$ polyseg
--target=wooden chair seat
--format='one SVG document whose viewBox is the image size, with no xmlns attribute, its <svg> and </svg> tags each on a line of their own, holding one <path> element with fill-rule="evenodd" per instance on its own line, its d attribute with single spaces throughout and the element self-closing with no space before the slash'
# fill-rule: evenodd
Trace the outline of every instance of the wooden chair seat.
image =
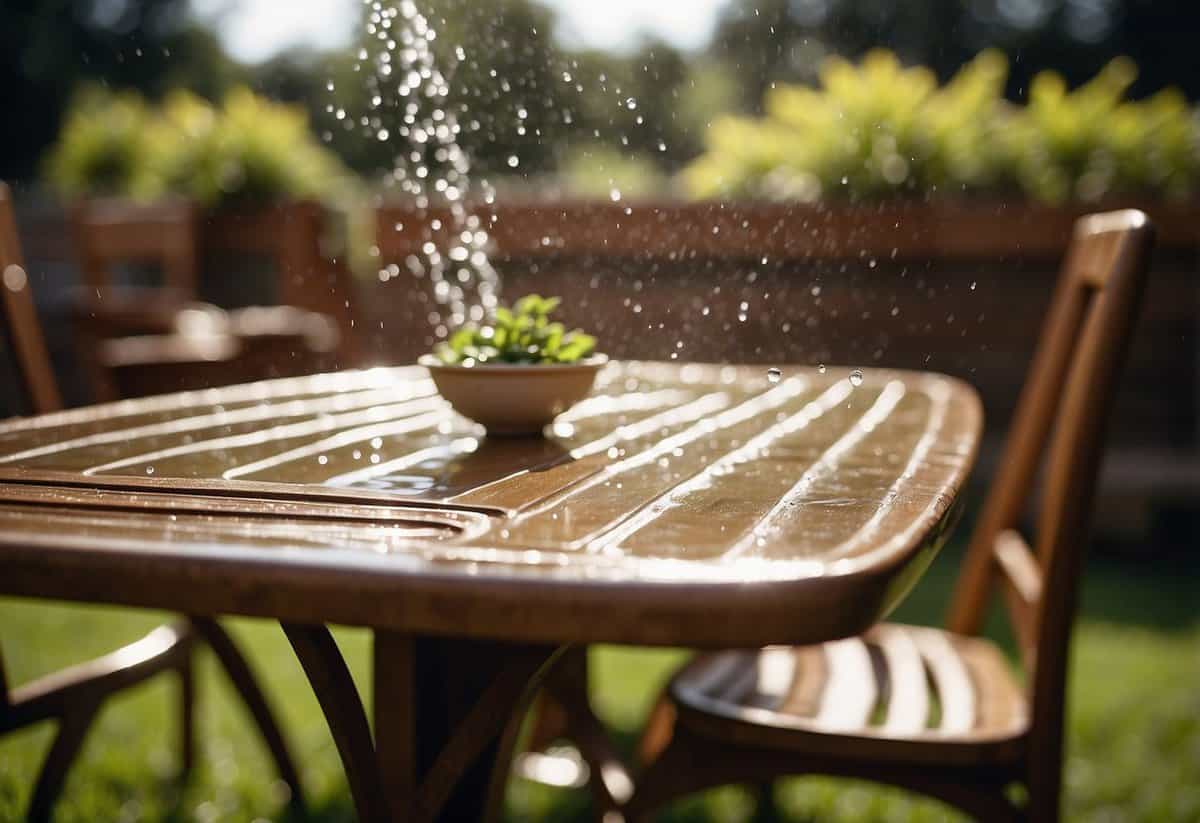
<svg viewBox="0 0 1200 823">
<path fill-rule="evenodd" d="M 883 623 L 862 636 L 814 646 L 728 651 L 700 655 L 673 678 L 669 692 L 677 707 L 677 721 L 695 733 L 822 757 L 846 756 L 909 764 L 982 765 L 1020 764 L 1030 718 L 1025 690 L 1014 676 L 1002 652 L 988 641 L 929 628 Z"/>
</svg>

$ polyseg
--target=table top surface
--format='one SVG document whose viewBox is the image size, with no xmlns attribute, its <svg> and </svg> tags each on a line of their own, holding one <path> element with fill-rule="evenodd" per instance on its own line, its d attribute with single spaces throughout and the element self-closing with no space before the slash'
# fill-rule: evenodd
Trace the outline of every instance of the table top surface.
<svg viewBox="0 0 1200 823">
<path fill-rule="evenodd" d="M 710 644 L 805 642 L 864 629 L 896 601 L 929 561 L 952 522 L 959 491 L 973 463 L 983 420 L 976 393 L 960 381 L 929 373 L 868 370 L 859 382 L 847 370 L 622 363 L 604 369 L 591 396 L 554 422 L 545 438 L 492 438 L 448 409 L 422 367 L 338 373 L 151 398 L 6 422 L 0 429 L 0 591 L 12 594 L 114 602 L 202 613 L 232 613 L 532 640 Z"/>
</svg>

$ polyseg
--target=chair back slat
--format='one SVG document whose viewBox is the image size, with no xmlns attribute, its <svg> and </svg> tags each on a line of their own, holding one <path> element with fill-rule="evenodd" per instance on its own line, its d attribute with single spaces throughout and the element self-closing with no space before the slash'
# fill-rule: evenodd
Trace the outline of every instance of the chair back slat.
<svg viewBox="0 0 1200 823">
<path fill-rule="evenodd" d="M 174 293 L 181 299 L 194 299 L 197 288 L 196 220 L 194 210 L 189 204 L 172 202 L 143 206 L 120 201 L 86 201 L 76 206 L 72 215 L 72 230 L 80 261 L 83 281 L 91 293 L 113 287 L 117 265 L 134 263 L 154 264 L 162 271 L 161 287 Z"/>
<path fill-rule="evenodd" d="M 60 409 L 62 404 L 55 377 L 36 312 L 28 276 L 25 269 L 16 227 L 10 192 L 6 184 L 0 182 L 0 310 L 0 329 L 8 339 L 20 380 L 32 411 L 42 413 Z"/>
</svg>

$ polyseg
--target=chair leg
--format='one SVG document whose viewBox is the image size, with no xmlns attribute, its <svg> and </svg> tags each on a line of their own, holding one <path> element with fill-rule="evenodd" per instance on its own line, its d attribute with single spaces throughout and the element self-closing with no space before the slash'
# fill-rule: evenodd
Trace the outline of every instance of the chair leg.
<svg viewBox="0 0 1200 823">
<path fill-rule="evenodd" d="M 614 812 L 632 795 L 633 785 L 627 765 L 623 762 L 602 723 L 593 711 L 589 695 L 589 671 L 586 645 L 565 650 L 548 673 L 539 701 L 529 745 L 530 750 L 541 749 L 560 736 L 573 742 L 590 771 L 589 788 L 598 820 L 610 812 Z"/>
<path fill-rule="evenodd" d="M 196 675 L 194 663 L 194 652 L 190 652 L 178 668 L 180 683 L 179 727 L 181 751 L 181 779 L 186 780 L 195 767 L 196 755 Z"/>
<path fill-rule="evenodd" d="M 290 789 L 290 805 L 297 810 L 304 810 L 304 801 L 298 773 L 279 727 L 266 699 L 245 658 L 227 632 L 214 619 L 193 617 L 191 621 L 196 630 L 212 650 L 252 715 L 273 758 L 281 778 Z"/>
<path fill-rule="evenodd" d="M 655 754 L 654 759 L 647 763 L 635 785 L 633 795 L 623 809 L 625 820 L 631 823 L 649 823 L 654 819 L 655 813 L 672 800 L 716 785 L 741 782 L 746 775 L 726 773 L 731 763 L 729 754 L 725 749 L 676 726 Z M 732 756 L 732 765 L 738 766 L 736 752 Z M 660 728 L 654 731 L 660 734 L 664 731 Z"/>
<path fill-rule="evenodd" d="M 55 803 L 61 791 L 68 771 L 78 754 L 93 720 L 99 708 L 99 703 L 79 707 L 61 718 L 57 735 L 46 757 L 37 780 L 26 818 L 29 823 L 48 823 Z"/>
</svg>

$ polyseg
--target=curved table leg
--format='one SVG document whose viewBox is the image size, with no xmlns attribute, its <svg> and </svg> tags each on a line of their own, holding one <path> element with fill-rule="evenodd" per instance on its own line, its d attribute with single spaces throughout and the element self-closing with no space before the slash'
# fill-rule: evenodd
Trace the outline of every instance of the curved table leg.
<svg viewBox="0 0 1200 823">
<path fill-rule="evenodd" d="M 381 821 L 389 818 L 388 806 L 363 705 L 346 664 L 331 634 L 324 625 L 281 624 L 306 674 L 328 723 L 344 767 L 359 821 Z"/>
</svg>

